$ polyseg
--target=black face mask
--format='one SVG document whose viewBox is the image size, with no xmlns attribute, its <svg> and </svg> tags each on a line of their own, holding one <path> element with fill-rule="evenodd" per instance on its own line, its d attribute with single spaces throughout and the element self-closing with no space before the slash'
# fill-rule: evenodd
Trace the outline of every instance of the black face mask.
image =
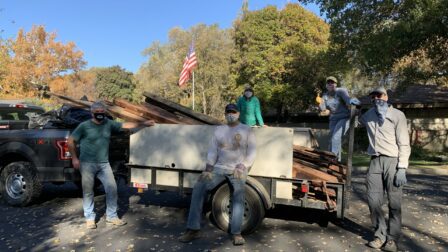
<svg viewBox="0 0 448 252">
<path fill-rule="evenodd" d="M 95 113 L 93 114 L 95 119 L 100 122 L 102 122 L 106 117 L 105 118 L 105 113 Z"/>
</svg>

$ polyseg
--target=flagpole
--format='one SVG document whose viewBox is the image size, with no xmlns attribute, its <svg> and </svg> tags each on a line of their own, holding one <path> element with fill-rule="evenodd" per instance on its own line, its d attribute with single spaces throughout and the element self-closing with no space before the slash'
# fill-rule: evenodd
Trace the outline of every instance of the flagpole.
<svg viewBox="0 0 448 252">
<path fill-rule="evenodd" d="M 194 111 L 195 107 L 195 85 L 194 70 L 192 73 L 192 83 L 193 81 L 192 88 L 192 95 L 193 103 L 192 108 Z"/>
</svg>

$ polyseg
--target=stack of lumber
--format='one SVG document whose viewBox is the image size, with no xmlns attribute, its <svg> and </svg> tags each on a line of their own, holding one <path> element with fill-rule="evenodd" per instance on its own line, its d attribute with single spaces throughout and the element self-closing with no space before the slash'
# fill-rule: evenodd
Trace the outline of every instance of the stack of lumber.
<svg viewBox="0 0 448 252">
<path fill-rule="evenodd" d="M 109 114 L 127 121 L 136 122 L 142 122 L 148 120 L 153 120 L 157 123 L 166 124 L 178 124 L 197 125 L 202 124 L 217 125 L 222 123 L 220 121 L 212 117 L 195 112 L 188 108 L 149 93 L 145 93 L 146 98 L 146 102 L 139 104 L 135 104 L 122 99 L 116 99 L 112 102 L 108 101 L 105 102 L 107 106 L 107 110 Z M 53 96 L 81 107 L 88 108 L 91 106 L 92 102 L 79 100 L 69 97 L 51 93 Z"/>
<path fill-rule="evenodd" d="M 300 146 L 295 145 L 293 149 L 293 156 L 294 160 L 293 165 L 293 173 L 294 177 L 311 180 L 319 180 L 328 182 L 341 183 L 345 181 L 345 177 L 347 169 L 346 166 L 337 161 L 337 157 L 333 153 L 312 148 Z"/>
</svg>

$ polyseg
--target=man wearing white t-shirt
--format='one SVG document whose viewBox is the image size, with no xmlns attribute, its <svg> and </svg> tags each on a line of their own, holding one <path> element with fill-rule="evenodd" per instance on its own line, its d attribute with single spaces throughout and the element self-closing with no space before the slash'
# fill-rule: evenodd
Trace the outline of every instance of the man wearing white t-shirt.
<svg viewBox="0 0 448 252">
<path fill-rule="evenodd" d="M 232 188 L 232 214 L 230 226 L 230 231 L 234 245 L 243 245 L 245 241 L 241 234 L 241 228 L 243 220 L 245 196 L 245 184 L 248 172 L 255 160 L 256 150 L 255 137 L 250 127 L 239 122 L 239 114 L 238 107 L 234 104 L 228 104 L 225 109 L 226 125 L 218 126 L 215 131 L 208 150 L 206 167 L 194 187 L 190 207 L 187 226 L 187 231 L 178 240 L 182 242 L 189 242 L 200 237 L 199 232 L 204 200 L 205 195 L 223 181 L 227 180 Z"/>
</svg>

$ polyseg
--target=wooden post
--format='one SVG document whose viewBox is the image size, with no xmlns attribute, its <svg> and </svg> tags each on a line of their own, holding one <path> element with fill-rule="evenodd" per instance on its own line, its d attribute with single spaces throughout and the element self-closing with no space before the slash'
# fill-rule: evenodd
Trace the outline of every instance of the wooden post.
<svg viewBox="0 0 448 252">
<path fill-rule="evenodd" d="M 348 150 L 347 161 L 346 182 L 346 188 L 344 198 L 344 208 L 348 209 L 349 208 L 349 204 L 351 188 L 351 179 L 352 165 L 352 161 L 354 146 L 354 141 L 355 127 L 357 119 L 357 111 L 356 106 L 352 105 L 351 104 L 350 111 L 350 120 L 349 129 Z"/>
</svg>

